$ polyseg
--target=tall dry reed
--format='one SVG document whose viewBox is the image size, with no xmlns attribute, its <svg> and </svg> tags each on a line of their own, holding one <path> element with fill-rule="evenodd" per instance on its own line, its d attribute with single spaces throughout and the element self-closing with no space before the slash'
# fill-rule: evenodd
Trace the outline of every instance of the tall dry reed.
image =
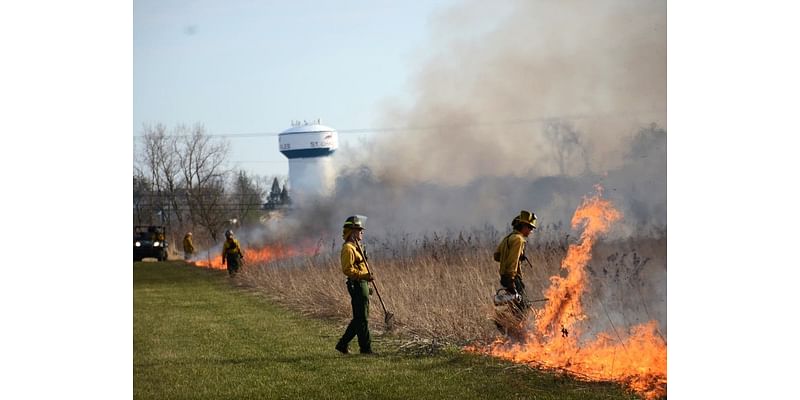
<svg viewBox="0 0 800 400">
<path fill-rule="evenodd" d="M 498 264 L 492 260 L 492 253 L 503 235 L 497 232 L 485 232 L 432 234 L 415 238 L 405 235 L 367 240 L 366 245 L 370 266 L 376 278 L 375 282 L 388 309 L 395 314 L 395 332 L 402 335 L 442 340 L 454 343 L 464 343 L 476 339 L 487 340 L 499 334 L 491 320 L 494 313 L 492 298 L 499 285 Z M 599 243 L 589 267 L 589 292 L 585 295 L 589 316 L 587 330 L 620 329 L 645 319 L 658 319 L 666 334 L 666 279 L 666 238 L 642 238 Z M 351 317 L 350 300 L 346 290 L 339 259 L 340 240 L 314 256 L 286 259 L 259 265 L 248 265 L 237 278 L 243 283 L 278 302 L 312 316 L 333 319 L 345 325 Z M 551 229 L 531 235 L 526 252 L 534 268 L 523 264 L 523 278 L 530 299 L 539 299 L 550 284 L 549 277 L 561 273 L 560 265 L 572 237 Z M 377 296 L 373 294 L 370 301 L 370 326 L 375 333 L 384 330 L 383 313 Z"/>
</svg>

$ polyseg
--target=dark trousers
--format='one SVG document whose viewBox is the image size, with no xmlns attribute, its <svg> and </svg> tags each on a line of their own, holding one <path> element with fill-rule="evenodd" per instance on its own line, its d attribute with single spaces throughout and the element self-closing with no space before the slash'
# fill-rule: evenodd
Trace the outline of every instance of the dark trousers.
<svg viewBox="0 0 800 400">
<path fill-rule="evenodd" d="M 525 286 L 520 276 L 516 275 L 513 280 L 506 276 L 501 276 L 500 283 L 510 294 L 519 294 L 521 299 L 520 301 L 514 303 L 515 313 L 521 317 L 526 313 L 530 306 L 525 290 Z"/>
<path fill-rule="evenodd" d="M 230 275 L 235 275 L 238 271 L 241 266 L 241 257 L 237 254 L 232 255 L 226 255 L 226 259 L 227 269 Z"/>
<path fill-rule="evenodd" d="M 371 337 L 368 326 L 369 308 L 369 287 L 367 281 L 361 281 L 347 280 L 347 288 L 351 298 L 351 304 L 353 313 L 353 317 L 339 341 L 339 345 L 346 347 L 353 338 L 357 336 L 359 347 L 361 352 L 371 352 Z"/>
</svg>

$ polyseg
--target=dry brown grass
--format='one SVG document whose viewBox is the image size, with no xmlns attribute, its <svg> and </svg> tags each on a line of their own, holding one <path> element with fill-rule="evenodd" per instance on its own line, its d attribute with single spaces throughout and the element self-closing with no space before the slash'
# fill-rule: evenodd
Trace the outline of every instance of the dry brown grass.
<svg viewBox="0 0 800 400">
<path fill-rule="evenodd" d="M 492 253 L 501 236 L 496 231 L 481 235 L 461 233 L 446 235 L 435 234 L 417 239 L 403 236 L 368 242 L 368 256 L 379 290 L 388 310 L 395 314 L 395 332 L 408 337 L 462 344 L 476 339 L 485 340 L 498 334 L 491 320 L 494 310 L 491 299 L 499 285 L 498 266 L 492 259 Z M 596 322 L 597 327 L 603 327 L 612 319 L 615 324 L 634 323 L 640 315 L 660 313 L 662 308 L 643 294 L 653 292 L 652 287 L 661 283 L 649 280 L 652 270 L 666 272 L 666 239 L 641 239 L 598 244 L 593 262 L 589 266 L 591 290 L 597 301 L 586 304 L 589 312 L 603 311 L 602 320 Z M 351 319 L 350 305 L 339 263 L 340 241 L 331 244 L 325 252 L 311 257 L 298 257 L 261 265 L 248 265 L 237 279 L 276 301 L 313 316 L 338 320 L 344 325 Z M 543 290 L 549 285 L 549 276 L 558 274 L 570 240 L 566 234 L 545 231 L 529 239 L 528 256 L 535 268 L 525 265 L 523 271 L 529 297 L 533 299 L 542 297 Z M 371 297 L 370 327 L 377 332 L 384 330 L 383 313 L 377 295 Z M 666 316 L 665 297 L 663 304 L 664 324 Z"/>
</svg>

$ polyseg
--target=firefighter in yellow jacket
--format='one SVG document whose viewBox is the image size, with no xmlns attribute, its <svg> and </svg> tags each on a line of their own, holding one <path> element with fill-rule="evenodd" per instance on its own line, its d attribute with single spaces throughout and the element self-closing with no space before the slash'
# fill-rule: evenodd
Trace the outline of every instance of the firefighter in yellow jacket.
<svg viewBox="0 0 800 400">
<path fill-rule="evenodd" d="M 229 276 L 234 276 L 238 271 L 242 264 L 242 260 L 244 256 L 243 252 L 239 244 L 238 240 L 236 240 L 232 231 L 228 229 L 225 233 L 226 240 L 223 245 L 222 256 L 222 264 L 225 265 L 227 261 L 227 269 L 229 273 Z"/>
<path fill-rule="evenodd" d="M 194 247 L 192 241 L 192 234 L 191 232 L 187 232 L 183 240 L 184 256 L 184 260 L 189 261 L 192 257 L 193 252 L 194 254 Z"/>
<path fill-rule="evenodd" d="M 343 228 L 343 237 L 344 241 L 341 252 L 341 261 L 342 271 L 347 277 L 346 283 L 348 292 L 351 298 L 353 317 L 342 336 L 334 348 L 342 353 L 347 355 L 349 342 L 357 335 L 360 353 L 365 354 L 374 354 L 371 347 L 371 337 L 368 326 L 369 308 L 369 282 L 374 280 L 367 268 L 364 254 L 360 243 L 363 238 L 364 222 L 365 217 L 351 216 L 345 222 Z"/>
<path fill-rule="evenodd" d="M 522 210 L 519 215 L 512 220 L 513 231 L 500 242 L 494 254 L 494 259 L 500 263 L 499 271 L 500 277 L 500 283 L 507 292 L 513 295 L 518 294 L 515 304 L 515 312 L 518 317 L 523 317 L 529 306 L 528 300 L 525 291 L 525 286 L 522 280 L 522 272 L 521 263 L 526 260 L 525 251 L 526 239 L 536 227 L 536 217 L 533 212 Z"/>
</svg>

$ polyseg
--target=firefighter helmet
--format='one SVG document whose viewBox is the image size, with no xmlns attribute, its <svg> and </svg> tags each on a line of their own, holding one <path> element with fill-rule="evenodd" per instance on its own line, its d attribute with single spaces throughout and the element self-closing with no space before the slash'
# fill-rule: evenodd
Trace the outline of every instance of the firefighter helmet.
<svg viewBox="0 0 800 400">
<path fill-rule="evenodd" d="M 364 230 L 364 221 L 366 218 L 361 216 L 355 215 L 347 218 L 344 224 L 343 228 L 358 229 Z"/>
<path fill-rule="evenodd" d="M 232 237 L 234 233 L 233 232 L 232 230 L 226 230 L 225 235 L 226 238 L 228 238 Z"/>
<path fill-rule="evenodd" d="M 511 224 L 524 224 L 529 225 L 532 229 L 536 229 L 536 222 L 537 218 L 535 214 L 531 211 L 521 210 L 520 215 L 514 218 L 514 222 Z"/>
</svg>

